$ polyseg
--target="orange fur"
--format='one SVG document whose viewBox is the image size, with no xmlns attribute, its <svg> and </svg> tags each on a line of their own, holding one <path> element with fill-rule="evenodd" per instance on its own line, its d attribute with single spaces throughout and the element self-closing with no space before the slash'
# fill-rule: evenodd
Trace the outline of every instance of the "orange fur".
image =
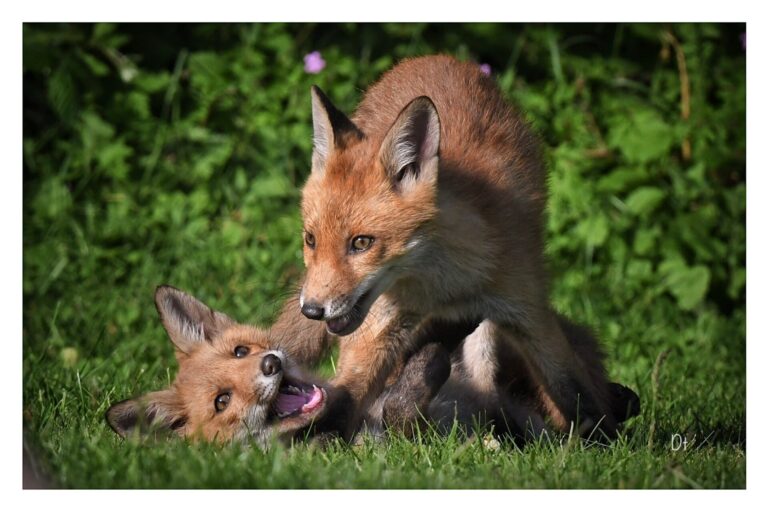
<svg viewBox="0 0 768 512">
<path fill-rule="evenodd" d="M 537 141 L 519 114 L 504 101 L 493 80 L 479 72 L 476 66 L 443 55 L 404 60 L 369 88 L 351 120 L 344 117 L 317 88 L 312 91 L 315 140 L 312 172 L 303 190 L 302 209 L 306 241 L 304 255 L 307 272 L 301 295 L 301 308 L 308 317 L 325 320 L 329 330 L 342 336 L 338 376 L 331 383 L 348 392 L 358 416 L 380 391 L 398 358 L 414 344 L 412 334 L 423 320 L 442 319 L 458 321 L 475 317 L 488 319 L 489 347 L 472 351 L 482 357 L 465 362 L 480 365 L 469 374 L 482 376 L 476 387 L 487 387 L 488 375 L 509 374 L 500 364 L 514 356 L 523 359 L 558 427 L 564 429 L 578 417 L 611 431 L 616 428 L 603 375 L 602 365 L 576 355 L 549 304 L 542 236 L 546 198 L 545 175 Z M 361 236 L 374 240 L 365 251 L 353 251 L 354 239 Z"/>
<path fill-rule="evenodd" d="M 109 409 L 106 418 L 115 431 L 124 436 L 136 431 L 143 432 L 150 430 L 175 433 L 179 436 L 212 441 L 253 440 L 265 447 L 272 438 L 289 436 L 309 424 L 323 410 L 326 396 L 322 386 L 313 387 L 294 362 L 280 347 L 280 337 L 276 341 L 269 332 L 257 327 L 238 324 L 225 315 L 214 311 L 198 300 L 176 289 L 163 286 L 157 290 L 156 302 L 164 324 L 176 349 L 179 371 L 170 388 L 118 403 Z M 322 396 L 320 402 L 306 411 L 295 411 L 289 416 L 280 416 L 276 407 L 288 384 L 302 387 L 312 393 L 316 388 Z M 227 406 L 217 405 L 217 397 L 227 395 Z M 268 357 L 272 365 L 264 366 Z"/>
<path fill-rule="evenodd" d="M 305 322 L 287 323 L 289 308 L 269 331 L 237 323 L 180 290 L 165 286 L 156 292 L 156 303 L 164 325 L 175 348 L 180 370 L 169 388 L 117 403 L 107 411 L 107 421 L 123 437 L 135 432 L 169 433 L 196 440 L 254 442 L 265 449 L 273 438 L 288 440 L 301 432 L 326 411 L 326 383 L 316 381 L 311 385 L 296 365 L 294 354 L 308 362 L 316 362 L 326 337 Z M 488 387 L 481 389 L 474 385 L 472 375 L 478 368 L 475 354 L 488 331 L 482 326 L 460 343 L 473 324 L 469 322 L 463 325 L 449 324 L 440 326 L 421 323 L 422 330 L 416 335 L 426 345 L 411 354 L 398 354 L 383 393 L 366 410 L 363 422 L 349 426 L 354 433 L 360 428 L 379 437 L 387 427 L 409 435 L 425 421 L 431 421 L 440 431 L 451 432 L 455 422 L 466 432 L 486 421 L 495 423 L 494 433 L 514 436 L 521 441 L 547 430 L 540 416 L 553 406 L 529 375 L 522 360 L 511 353 L 503 363 L 506 373 L 498 375 L 502 393 Z M 560 318 L 570 342 L 579 355 L 599 366 L 601 355 L 596 341 L 587 330 Z M 289 385 L 320 391 L 323 400 L 306 410 L 294 410 L 289 415 L 279 414 Z M 638 413 L 640 403 L 633 391 L 613 383 L 613 408 L 625 418 Z M 227 407 L 217 407 L 217 398 L 227 394 Z M 296 350 L 302 346 L 292 336 L 297 336 L 309 345 L 307 350 Z M 345 411 L 336 411 L 337 419 L 349 418 Z M 447 350 L 431 340 L 458 347 Z M 269 357 L 272 364 L 264 366 Z"/>
</svg>

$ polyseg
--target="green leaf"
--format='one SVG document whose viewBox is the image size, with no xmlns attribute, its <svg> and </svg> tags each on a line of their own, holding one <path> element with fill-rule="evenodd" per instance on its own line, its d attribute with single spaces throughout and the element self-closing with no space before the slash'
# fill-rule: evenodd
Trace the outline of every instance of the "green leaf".
<svg viewBox="0 0 768 512">
<path fill-rule="evenodd" d="M 58 67 L 52 75 L 48 83 L 48 98 L 51 105 L 54 110 L 64 122 L 69 122 L 75 114 L 77 109 L 75 90 L 75 85 L 71 74 L 71 70 L 67 60 Z"/>
<path fill-rule="evenodd" d="M 641 187 L 633 192 L 625 201 L 628 210 L 633 213 L 639 215 L 647 214 L 654 210 L 664 198 L 666 194 L 665 191 L 656 187 Z"/>
<path fill-rule="evenodd" d="M 742 268 L 738 268 L 732 275 L 728 287 L 728 295 L 732 298 L 738 298 L 745 286 L 747 277 L 746 274 L 746 269 Z"/>
<path fill-rule="evenodd" d="M 652 264 L 648 260 L 642 259 L 636 259 L 629 262 L 626 268 L 625 275 L 628 279 L 630 281 L 634 283 L 641 283 L 648 280 L 653 274 Z"/>
<path fill-rule="evenodd" d="M 665 261 L 660 267 L 660 272 L 666 276 L 664 283 L 666 287 L 677 300 L 679 306 L 685 310 L 691 310 L 701 302 L 705 296 L 709 286 L 710 278 L 710 272 L 708 268 L 702 265 L 698 265 L 690 267 L 680 260 L 674 261 Z"/>
<path fill-rule="evenodd" d="M 138 88 L 149 93 L 154 93 L 163 90 L 169 86 L 171 74 L 166 71 L 164 71 L 153 73 L 143 71 L 135 78 L 134 85 Z"/>
<path fill-rule="evenodd" d="M 117 25 L 113 23 L 97 23 L 93 25 L 92 39 L 95 41 L 101 41 L 112 35 L 115 31 Z"/>
<path fill-rule="evenodd" d="M 635 252 L 640 255 L 646 255 L 650 253 L 654 247 L 657 239 L 661 233 L 659 226 L 653 226 L 652 228 L 640 229 L 635 233 L 634 243 L 633 248 Z"/>
<path fill-rule="evenodd" d="M 92 39 L 93 44 L 105 47 L 114 48 L 118 48 L 128 42 L 129 38 L 127 35 L 117 32 L 117 25 L 113 23 L 98 23 L 94 25 L 91 39 Z"/>
<path fill-rule="evenodd" d="M 590 217 L 581 221 L 577 226 L 575 230 L 579 237 L 586 242 L 589 246 L 596 247 L 602 246 L 607 238 L 609 231 L 608 221 L 605 215 L 597 215 L 599 216 Z"/>
<path fill-rule="evenodd" d="M 649 178 L 649 174 L 646 169 L 639 167 L 631 167 L 629 168 L 618 168 L 607 175 L 600 178 L 597 183 L 597 188 L 599 191 L 612 192 L 621 192 L 632 188 L 645 181 Z"/>
<path fill-rule="evenodd" d="M 34 199 L 34 210 L 40 219 L 53 220 L 59 218 L 63 218 L 70 213 L 73 203 L 72 196 L 62 177 L 56 176 L 44 182 L 37 193 Z"/>
<path fill-rule="evenodd" d="M 620 151 L 628 162 L 635 163 L 646 163 L 658 159 L 667 154 L 675 143 L 675 135 L 674 131 L 655 110 L 647 107 L 641 107 L 621 117 L 614 118 L 607 139 L 610 146 Z"/>
<path fill-rule="evenodd" d="M 100 60 L 92 55 L 84 51 L 79 52 L 79 56 L 83 62 L 87 65 L 91 72 L 96 76 L 105 76 L 109 74 L 109 66 L 104 63 Z"/>
<path fill-rule="evenodd" d="M 118 140 L 102 146 L 96 156 L 99 167 L 108 175 L 118 180 L 121 180 L 126 178 L 130 170 L 127 159 L 132 155 L 133 150 L 122 141 Z"/>
<path fill-rule="evenodd" d="M 285 197 L 290 196 L 293 192 L 293 186 L 284 175 L 276 174 L 267 174 L 257 178 L 251 184 L 251 192 L 254 197 L 262 198 L 273 197 Z"/>
<path fill-rule="evenodd" d="M 244 240 L 247 235 L 246 229 L 240 224 L 227 218 L 222 224 L 220 234 L 225 246 L 232 247 L 236 247 Z"/>
</svg>

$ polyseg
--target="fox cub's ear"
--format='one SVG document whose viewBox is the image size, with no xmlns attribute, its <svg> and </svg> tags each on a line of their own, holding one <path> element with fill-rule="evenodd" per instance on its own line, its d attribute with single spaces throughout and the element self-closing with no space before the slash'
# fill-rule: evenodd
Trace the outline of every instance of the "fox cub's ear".
<svg viewBox="0 0 768 512">
<path fill-rule="evenodd" d="M 335 107 L 319 87 L 311 86 L 313 129 L 313 143 L 312 172 L 320 172 L 324 169 L 326 160 L 333 149 L 342 149 L 352 140 L 360 140 L 364 137 L 361 131 L 340 111 Z"/>
<path fill-rule="evenodd" d="M 125 400 L 114 405 L 106 412 L 106 419 L 111 428 L 122 437 L 127 437 L 135 431 L 143 435 L 150 433 L 157 433 L 180 432 L 186 423 L 186 418 L 181 407 L 178 403 L 176 394 L 171 389 L 149 393 L 140 398 Z"/>
<path fill-rule="evenodd" d="M 411 191 L 418 184 L 433 186 L 437 184 L 438 154 L 440 139 L 440 123 L 437 111 L 432 101 L 426 95 L 412 100 L 401 112 L 387 134 L 380 149 L 379 156 L 381 162 L 397 189 L 403 193 Z"/>
<path fill-rule="evenodd" d="M 215 311 L 194 297 L 173 287 L 164 285 L 157 288 L 155 295 L 155 302 L 163 324 L 171 340 L 179 351 L 188 354 L 199 344 L 206 341 L 210 341 L 219 333 L 235 322 L 225 314 Z"/>
</svg>

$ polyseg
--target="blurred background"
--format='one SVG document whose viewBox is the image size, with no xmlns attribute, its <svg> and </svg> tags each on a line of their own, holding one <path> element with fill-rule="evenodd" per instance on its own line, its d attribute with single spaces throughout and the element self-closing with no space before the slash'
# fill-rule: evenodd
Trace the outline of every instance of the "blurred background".
<svg viewBox="0 0 768 512">
<path fill-rule="evenodd" d="M 744 24 L 592 24 L 586 25 L 418 24 L 24 24 L 23 200 L 24 400 L 25 443 L 63 486 L 94 484 L 78 471 L 85 438 L 108 453 L 115 442 L 101 419 L 109 403 L 166 384 L 175 370 L 172 351 L 157 318 L 152 298 L 155 287 L 165 282 L 184 289 L 241 321 L 267 323 L 296 284 L 302 270 L 299 190 L 309 171 L 311 145 L 310 84 L 318 84 L 338 106 L 350 114 L 367 86 L 401 58 L 441 51 L 475 63 L 495 78 L 506 97 L 519 107 L 543 139 L 551 177 L 547 236 L 556 308 L 598 331 L 606 346 L 610 376 L 641 391 L 653 437 L 684 429 L 745 446 L 746 28 Z"/>
</svg>

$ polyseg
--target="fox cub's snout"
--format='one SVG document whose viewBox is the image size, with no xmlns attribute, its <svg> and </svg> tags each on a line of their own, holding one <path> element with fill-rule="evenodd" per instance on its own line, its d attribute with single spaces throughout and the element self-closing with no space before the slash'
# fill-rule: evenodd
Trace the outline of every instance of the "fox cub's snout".
<svg viewBox="0 0 768 512">
<path fill-rule="evenodd" d="M 171 387 L 118 403 L 107 411 L 107 420 L 112 428 L 124 438 L 134 432 L 162 432 L 210 440 L 253 439 L 265 445 L 271 437 L 286 436 L 309 424 L 325 407 L 326 391 L 300 375 L 297 368 L 283 352 L 272 347 L 267 332 L 256 327 L 239 324 L 224 314 L 213 310 L 192 296 L 169 286 L 161 286 L 156 292 L 155 301 L 164 326 L 174 346 L 179 367 L 179 371 Z"/>
</svg>

